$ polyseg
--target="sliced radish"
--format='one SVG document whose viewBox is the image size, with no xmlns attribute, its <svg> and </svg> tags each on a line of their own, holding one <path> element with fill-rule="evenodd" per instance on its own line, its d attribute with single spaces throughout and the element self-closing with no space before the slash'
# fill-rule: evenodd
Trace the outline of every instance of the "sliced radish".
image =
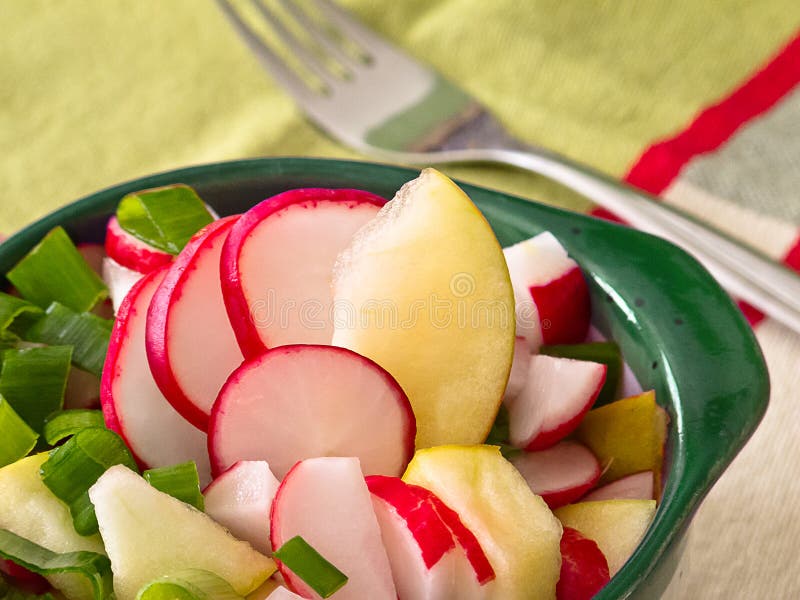
<svg viewBox="0 0 800 600">
<path fill-rule="evenodd" d="M 541 344 L 561 344 L 578 343 L 584 340 L 588 332 L 590 313 L 590 300 L 586 283 L 578 264 L 568 256 L 566 251 L 551 233 L 545 232 L 534 237 L 504 249 L 517 305 L 517 333 L 527 339 L 531 350 L 535 352 Z"/>
<path fill-rule="evenodd" d="M 150 468 L 170 465 L 191 460 L 195 461 L 203 485 L 210 480 L 210 469 L 206 447 L 206 436 L 181 417 L 162 395 L 151 376 L 145 349 L 145 331 L 147 310 L 151 299 L 166 273 L 166 268 L 148 274 L 133 287 L 120 308 L 112 332 L 101 381 L 101 404 L 107 426 L 121 435 L 141 465 Z"/>
<path fill-rule="evenodd" d="M 373 497 L 373 504 L 400 598 L 404 600 L 445 600 L 456 597 L 460 599 L 483 598 L 486 590 L 480 589 L 494 578 L 494 572 L 476 538 L 461 521 L 458 515 L 427 489 L 405 483 L 399 478 L 379 476 L 368 476 L 365 481 Z"/>
<path fill-rule="evenodd" d="M 560 545 L 562 557 L 561 574 L 556 590 L 557 600 L 591 600 L 610 580 L 609 568 L 606 558 L 595 542 L 583 536 L 576 530 L 569 527 L 564 527 Z"/>
<path fill-rule="evenodd" d="M 110 218 L 106 228 L 105 249 L 108 256 L 120 265 L 140 273 L 147 273 L 160 268 L 172 262 L 173 256 L 140 240 L 123 229 L 115 216 Z"/>
<path fill-rule="evenodd" d="M 136 271 L 124 267 L 112 259 L 107 257 L 102 261 L 102 277 L 109 290 L 109 296 L 112 302 L 114 313 L 118 313 L 121 305 L 131 288 L 142 278 L 142 274 Z"/>
<path fill-rule="evenodd" d="M 236 538 L 250 542 L 253 547 L 264 554 L 270 554 L 272 550 L 269 540 L 269 513 L 279 483 L 265 461 L 239 461 L 219 476 L 204 490 L 205 512 L 216 521 L 225 526 Z"/>
<path fill-rule="evenodd" d="M 269 596 L 267 596 L 266 600 L 303 600 L 303 596 L 298 595 L 284 587 L 280 586 L 273 591 Z M 247 597 L 252 599 L 252 594 Z"/>
<path fill-rule="evenodd" d="M 550 448 L 535 452 L 526 452 L 513 458 L 512 462 L 522 475 L 534 493 L 541 496 L 551 509 L 571 503 L 580 498 L 597 483 L 601 475 L 600 463 L 591 451 L 580 443 L 571 441 L 563 441 Z"/>
<path fill-rule="evenodd" d="M 645 500 L 650 500 L 654 498 L 655 485 L 654 484 L 654 475 L 653 471 L 644 471 L 642 472 L 628 475 L 596 489 L 581 499 L 582 502 L 587 501 L 613 500 L 618 499 Z"/>
<path fill-rule="evenodd" d="M 304 460 L 293 467 L 280 485 L 273 504 L 271 515 L 271 540 L 273 548 L 279 548 L 288 540 L 299 535 L 324 557 L 348 577 L 348 581 L 334 596 L 340 600 L 396 600 L 397 596 L 387 555 L 367 487 L 357 458 L 324 457 Z M 278 566 L 289 588 L 307 598 L 320 597 L 283 564 L 278 561 Z"/>
<path fill-rule="evenodd" d="M 531 356 L 527 383 L 523 390 L 509 407 L 510 437 L 512 445 L 532 451 L 550 447 L 570 433 L 579 425 L 583 416 L 592 406 L 603 385 L 607 367 L 603 364 L 542 355 Z"/>
<path fill-rule="evenodd" d="M 375 363 L 349 350 L 331 346 L 294 345 L 278 347 L 246 362 L 229 377 L 213 407 L 209 427 L 209 449 L 214 474 L 220 473 L 239 460 L 265 460 L 280 480 L 299 459 L 322 456 L 359 456 L 365 474 L 400 475 L 413 454 L 416 423 L 408 398 L 391 375 Z"/>
<path fill-rule="evenodd" d="M 223 250 L 221 266 L 222 282 L 227 311 L 243 353 L 248 357 L 255 356 L 267 348 L 296 343 L 330 344 L 333 335 L 332 302 L 331 288 L 333 267 L 338 254 L 348 246 L 355 232 L 373 218 L 386 201 L 365 191 L 340 189 L 298 189 L 279 194 L 264 201 L 247 211 L 233 228 Z"/>
<path fill-rule="evenodd" d="M 206 431 L 208 424 L 208 415 L 221 387 L 233 370 L 241 364 L 243 358 L 226 313 L 219 276 L 219 264 L 222 247 L 233 225 L 239 217 L 236 215 L 215 221 L 197 233 L 188 243 L 170 266 L 150 305 L 147 318 L 146 348 L 150 369 L 160 390 L 177 411 L 199 429 Z"/>
<path fill-rule="evenodd" d="M 512 365 L 503 400 L 507 406 L 521 393 L 525 386 L 527 380 L 531 354 L 526 339 L 518 335 L 515 340 L 513 360 Z"/>
</svg>

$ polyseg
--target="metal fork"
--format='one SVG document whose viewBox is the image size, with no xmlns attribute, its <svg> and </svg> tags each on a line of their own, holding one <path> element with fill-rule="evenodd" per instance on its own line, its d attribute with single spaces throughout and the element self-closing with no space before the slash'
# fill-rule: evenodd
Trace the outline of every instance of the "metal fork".
<svg viewBox="0 0 800 600">
<path fill-rule="evenodd" d="M 339 141 L 365 154 L 391 162 L 420 165 L 480 162 L 503 163 L 543 175 L 608 208 L 635 227 L 670 240 L 695 256 L 730 293 L 750 303 L 800 333 L 800 278 L 790 270 L 708 226 L 642 192 L 554 152 L 515 140 L 480 103 L 428 66 L 423 65 L 357 21 L 354 17 L 328 0 L 309 0 L 302 6 L 292 0 L 274 0 L 280 10 L 259 0 L 250 0 L 254 13 L 267 24 L 293 58 L 287 61 L 228 0 L 216 0 L 229 20 L 275 81 L 288 92 L 315 123 Z"/>
</svg>

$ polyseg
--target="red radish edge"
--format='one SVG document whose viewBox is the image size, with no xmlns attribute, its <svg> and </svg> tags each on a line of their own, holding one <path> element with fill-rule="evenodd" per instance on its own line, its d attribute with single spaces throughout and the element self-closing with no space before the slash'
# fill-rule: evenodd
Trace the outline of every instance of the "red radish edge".
<svg viewBox="0 0 800 600">
<path fill-rule="evenodd" d="M 151 372 L 156 383 L 164 396 L 181 416 L 202 431 L 207 431 L 209 416 L 192 402 L 185 394 L 171 368 L 168 346 L 166 342 L 169 312 L 171 307 L 170 298 L 174 295 L 180 296 L 188 274 L 192 272 L 192 265 L 195 255 L 213 241 L 218 235 L 222 235 L 234 225 L 239 217 L 238 214 L 214 221 L 195 234 L 170 266 L 163 281 L 156 291 L 147 314 L 146 353 Z"/>
<path fill-rule="evenodd" d="M 150 246 L 145 242 L 141 241 L 122 229 L 114 215 L 108 222 L 105 240 L 105 246 L 106 254 L 121 265 L 133 270 L 143 273 L 148 273 L 172 262 L 173 256 L 167 253 Z"/>
<path fill-rule="evenodd" d="M 100 397 L 102 411 L 105 423 L 108 428 L 118 434 L 124 439 L 122 428 L 114 406 L 112 387 L 114 375 L 113 365 L 117 363 L 118 355 L 122 347 L 122 342 L 127 333 L 127 327 L 117 327 L 116 322 L 112 332 L 101 378 Z M 153 278 L 157 277 L 169 267 L 165 266 L 147 274 L 133 286 L 121 304 L 117 314 L 117 322 L 127 322 L 129 314 L 140 292 Z M 141 469 L 148 468 L 131 447 L 128 448 Z"/>
<path fill-rule="evenodd" d="M 589 326 L 591 309 L 588 288 L 581 269 L 577 265 L 560 277 L 545 284 L 537 286 L 531 286 L 529 290 L 538 311 L 543 344 L 576 344 L 581 342 L 585 339 Z M 564 318 L 563 306 L 570 306 L 574 312 L 569 318 Z"/>
<path fill-rule="evenodd" d="M 281 346 L 263 351 L 259 357 L 251 359 L 245 359 L 241 366 L 232 373 L 221 389 L 211 411 L 208 424 L 208 446 L 212 477 L 216 478 L 220 474 L 227 469 L 214 449 L 215 432 L 219 430 L 217 420 L 223 412 L 223 401 L 228 387 L 237 385 L 239 380 L 251 367 L 252 362 L 261 360 L 271 352 L 283 352 L 305 348 L 324 348 L 333 352 L 339 352 L 354 356 L 363 361 L 373 366 L 390 387 L 398 389 L 405 402 L 404 407 L 409 418 L 406 419 L 407 428 L 405 432 L 405 455 L 402 461 L 407 465 L 414 453 L 416 432 L 416 420 L 408 398 L 403 389 L 390 373 L 369 358 L 347 349 L 334 346 L 322 346 L 306 344 L 296 344 L 294 345 Z M 284 481 L 288 475 L 301 461 L 299 461 L 283 476 Z"/>
<path fill-rule="evenodd" d="M 24 591 L 37 596 L 43 594 L 52 588 L 49 582 L 42 576 L 31 571 L 9 559 L 0 559 L 0 572 L 8 576 L 12 582 Z"/>
<path fill-rule="evenodd" d="M 409 530 L 418 542 L 417 535 L 426 531 L 429 535 L 425 536 L 426 544 L 418 543 L 425 566 L 430 570 L 447 552 L 455 547 L 455 541 L 451 531 L 447 531 L 447 537 L 436 535 L 418 521 L 419 514 L 413 510 L 427 500 L 432 501 L 433 493 L 425 489 L 403 482 L 400 478 L 378 475 L 371 475 L 364 478 L 370 493 L 392 506 L 397 506 L 397 500 L 412 498 L 412 502 L 404 503 L 403 508 L 407 509 L 408 513 L 401 517 L 407 522 Z M 446 527 L 442 518 L 442 527 Z M 408 491 L 408 496 L 404 493 Z"/>
<path fill-rule="evenodd" d="M 263 353 L 267 348 L 251 324 L 251 310 L 243 290 L 238 267 L 240 250 L 248 236 L 266 217 L 292 205 L 305 204 L 315 205 L 318 201 L 336 201 L 356 205 L 367 203 L 380 207 L 387 203 L 384 198 L 363 190 L 345 189 L 306 188 L 286 191 L 266 199 L 245 212 L 230 232 L 223 247 L 220 264 L 223 295 L 227 312 L 244 357 L 250 357 Z"/>
<path fill-rule="evenodd" d="M 559 580 L 556 589 L 556 600 L 589 600 L 610 581 L 610 575 L 607 560 L 605 556 L 594 541 L 581 535 L 577 530 L 564 526 L 560 546 L 562 563 Z"/>
<path fill-rule="evenodd" d="M 602 375 L 596 388 L 580 412 L 576 414 L 568 421 L 560 424 L 552 430 L 541 430 L 525 448 L 528 451 L 534 451 L 543 450 L 551 447 L 555 444 L 560 441 L 576 429 L 585 415 L 593 406 L 605 382 L 607 371 L 607 366 L 602 364 Z"/>
</svg>

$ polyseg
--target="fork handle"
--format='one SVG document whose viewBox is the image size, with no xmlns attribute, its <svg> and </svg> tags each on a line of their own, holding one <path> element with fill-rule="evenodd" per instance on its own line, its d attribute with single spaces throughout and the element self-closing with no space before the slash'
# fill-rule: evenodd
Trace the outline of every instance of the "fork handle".
<svg viewBox="0 0 800 600">
<path fill-rule="evenodd" d="M 746 301 L 796 331 L 800 333 L 800 278 L 793 272 L 763 255 L 735 241 L 724 234 L 647 194 L 582 165 L 538 149 L 523 151 L 505 150 L 491 150 L 494 159 L 550 178 L 575 191 L 614 212 L 633 226 L 671 241 L 689 252 L 733 295 Z"/>
</svg>

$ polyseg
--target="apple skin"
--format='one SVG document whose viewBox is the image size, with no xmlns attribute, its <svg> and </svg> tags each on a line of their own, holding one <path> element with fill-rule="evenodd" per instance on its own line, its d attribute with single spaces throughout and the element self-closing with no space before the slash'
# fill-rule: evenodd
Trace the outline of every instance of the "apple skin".
<svg viewBox="0 0 800 600">
<path fill-rule="evenodd" d="M 172 262 L 173 255 L 153 247 L 138 239 L 122 229 L 115 215 L 109 220 L 106 231 L 105 244 L 106 254 L 120 265 L 138 272 L 144 274 L 154 271 Z"/>
<path fill-rule="evenodd" d="M 605 557 L 595 542 L 583 536 L 576 530 L 568 527 L 564 527 L 560 545 L 562 560 L 560 578 L 556 588 L 556 594 L 557 600 L 589 600 L 610 581 L 609 567 Z"/>
<path fill-rule="evenodd" d="M 244 290 L 243 277 L 240 266 L 242 253 L 248 239 L 267 218 L 278 216 L 283 211 L 292 207 L 311 209 L 321 203 L 339 203 L 349 208 L 373 206 L 376 213 L 386 203 L 385 199 L 365 191 L 350 189 L 335 189 L 307 188 L 287 191 L 266 199 L 245 212 L 231 231 L 223 248 L 220 264 L 220 269 L 223 294 L 228 315 L 240 347 L 245 357 L 257 356 L 271 346 L 278 345 L 265 340 L 258 327 L 253 323 L 251 303 Z"/>
<path fill-rule="evenodd" d="M 216 277 L 219 261 L 215 256 L 240 215 L 233 215 L 213 222 L 195 234 L 169 267 L 150 304 L 147 316 L 146 347 L 148 361 L 153 377 L 164 396 L 185 419 L 202 431 L 207 431 L 210 409 L 225 379 L 243 360 L 228 322 L 220 287 L 215 287 L 201 294 L 196 286 L 191 287 L 195 278 L 204 276 L 210 268 Z M 211 389 L 216 388 L 213 395 L 192 393 L 182 381 L 175 368 L 176 361 L 190 361 L 196 364 L 196 377 L 211 379 L 204 387 Z M 213 327 L 214 346 L 213 351 L 196 348 L 191 353 L 189 348 L 176 348 L 175 344 L 190 344 L 198 341 L 184 328 L 187 322 L 196 327 Z M 194 319 L 180 319 L 181 310 L 193 310 L 203 313 L 206 320 L 202 323 L 193 323 Z M 183 321 L 184 329 L 175 330 Z"/>
</svg>

